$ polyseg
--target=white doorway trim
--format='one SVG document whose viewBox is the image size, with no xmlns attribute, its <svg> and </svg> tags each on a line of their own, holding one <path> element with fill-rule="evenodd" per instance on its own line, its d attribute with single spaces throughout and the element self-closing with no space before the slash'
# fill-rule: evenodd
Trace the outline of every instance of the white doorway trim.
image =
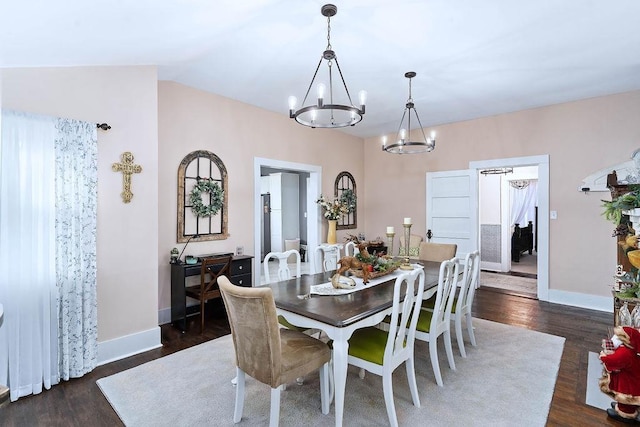
<svg viewBox="0 0 640 427">
<path fill-rule="evenodd" d="M 520 157 L 488 160 L 484 161 L 473 161 L 469 163 L 469 169 L 475 169 L 478 174 L 480 169 L 507 167 L 532 166 L 538 166 L 538 261 L 538 273 L 537 284 L 538 288 L 537 295 L 539 300 L 544 301 L 549 301 L 549 155 L 540 155 L 538 156 Z M 477 221 L 479 224 L 479 217 Z"/>
<path fill-rule="evenodd" d="M 321 191 L 321 181 L 322 170 L 321 166 L 304 164 L 264 158 L 254 157 L 254 254 L 261 254 L 261 222 L 262 214 L 261 191 L 261 168 L 264 167 L 292 171 L 305 172 L 309 173 L 307 189 L 307 199 L 306 203 L 307 209 L 306 215 L 307 227 L 307 248 L 314 248 L 319 245 L 320 239 L 320 227 L 318 213 L 318 209 L 309 208 L 316 206 L 315 200 L 319 198 Z M 254 272 L 261 272 L 259 255 L 256 255 Z M 260 281 L 260 274 L 254 274 L 255 284 L 259 285 Z"/>
</svg>

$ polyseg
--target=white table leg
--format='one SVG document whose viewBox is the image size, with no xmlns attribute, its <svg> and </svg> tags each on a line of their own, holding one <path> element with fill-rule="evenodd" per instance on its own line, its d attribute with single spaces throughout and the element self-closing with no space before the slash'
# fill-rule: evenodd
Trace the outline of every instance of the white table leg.
<svg viewBox="0 0 640 427">
<path fill-rule="evenodd" d="M 333 360 L 334 378 L 335 400 L 335 423 L 336 427 L 341 427 L 343 419 L 345 390 L 348 362 L 348 341 L 346 340 L 334 341 L 333 344 Z"/>
</svg>

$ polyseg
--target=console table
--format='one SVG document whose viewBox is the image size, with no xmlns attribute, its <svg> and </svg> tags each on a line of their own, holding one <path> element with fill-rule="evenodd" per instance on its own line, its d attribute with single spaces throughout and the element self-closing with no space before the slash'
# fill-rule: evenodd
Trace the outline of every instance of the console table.
<svg viewBox="0 0 640 427">
<path fill-rule="evenodd" d="M 184 331 L 186 330 L 186 318 L 188 314 L 196 313 L 199 307 L 195 306 L 196 311 L 188 312 L 186 305 L 185 284 L 186 278 L 192 276 L 200 276 L 201 272 L 201 262 L 194 264 L 171 264 L 171 321 L 173 325 Z M 229 278 L 232 283 L 241 286 L 252 287 L 252 261 L 253 257 L 248 255 L 233 256 Z"/>
</svg>

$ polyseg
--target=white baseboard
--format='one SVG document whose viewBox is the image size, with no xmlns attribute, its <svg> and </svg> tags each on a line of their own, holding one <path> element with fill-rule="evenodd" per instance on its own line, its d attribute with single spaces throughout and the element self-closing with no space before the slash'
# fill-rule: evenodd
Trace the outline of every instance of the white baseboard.
<svg viewBox="0 0 640 427">
<path fill-rule="evenodd" d="M 148 330 L 102 342 L 98 342 L 98 366 L 154 349 L 162 346 L 160 326 Z"/>
<path fill-rule="evenodd" d="M 612 297 L 602 297 L 591 295 L 557 290 L 549 289 L 548 294 L 549 297 L 548 302 L 572 306 L 607 312 L 613 313 L 613 301 Z"/>
</svg>

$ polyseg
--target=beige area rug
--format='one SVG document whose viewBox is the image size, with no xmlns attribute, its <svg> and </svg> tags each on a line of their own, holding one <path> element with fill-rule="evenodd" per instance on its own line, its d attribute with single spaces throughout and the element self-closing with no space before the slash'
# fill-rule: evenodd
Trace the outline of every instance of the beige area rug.
<svg viewBox="0 0 640 427">
<path fill-rule="evenodd" d="M 533 278 L 523 277 L 505 274 L 481 271 L 480 276 L 480 286 L 490 287 L 504 289 L 535 296 L 537 295 L 537 279 Z"/>
<path fill-rule="evenodd" d="M 564 338 L 474 318 L 478 347 L 472 347 L 467 342 L 467 359 L 461 358 L 454 343 L 456 371 L 449 370 L 441 341 L 439 347 L 444 387 L 436 386 L 426 343 L 416 342 L 416 371 L 421 407 L 413 407 L 404 367 L 395 370 L 393 381 L 395 402 L 400 426 L 446 426 L 457 425 L 490 426 L 545 426 L 564 345 Z M 235 373 L 233 344 L 228 335 L 98 380 L 98 385 L 126 426 L 231 426 L 236 391 L 230 382 Z M 347 377 L 344 426 L 387 426 L 388 422 L 383 395 L 381 377 L 368 373 L 362 381 L 356 369 L 350 366 Z M 321 415 L 318 375 L 306 376 L 303 386 L 292 384 L 281 395 L 280 426 L 334 426 L 333 404 L 329 415 Z M 270 388 L 248 377 L 243 418 L 239 426 L 263 426 L 269 423 Z M 523 345 L 533 351 L 523 351 Z"/>
</svg>

